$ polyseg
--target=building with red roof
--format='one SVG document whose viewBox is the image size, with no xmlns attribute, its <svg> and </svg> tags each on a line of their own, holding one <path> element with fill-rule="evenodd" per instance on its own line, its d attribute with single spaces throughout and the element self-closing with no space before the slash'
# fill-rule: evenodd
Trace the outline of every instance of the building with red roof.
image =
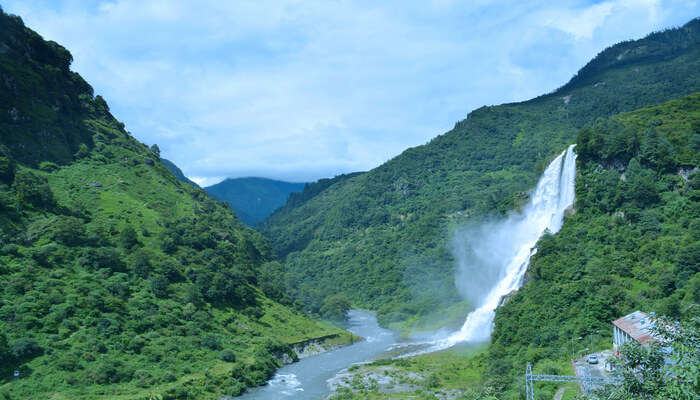
<svg viewBox="0 0 700 400">
<path fill-rule="evenodd" d="M 612 321 L 614 333 L 614 350 L 615 354 L 619 354 L 620 347 L 625 343 L 633 340 L 644 346 L 660 341 L 653 334 L 651 330 L 653 326 L 652 316 L 640 311 L 636 311 L 632 313 L 614 321 Z"/>
</svg>

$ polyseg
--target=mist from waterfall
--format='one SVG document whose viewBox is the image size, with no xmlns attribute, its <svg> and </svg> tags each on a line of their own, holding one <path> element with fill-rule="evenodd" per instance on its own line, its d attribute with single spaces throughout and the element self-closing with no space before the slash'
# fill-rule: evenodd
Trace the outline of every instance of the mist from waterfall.
<svg viewBox="0 0 700 400">
<path fill-rule="evenodd" d="M 574 200 L 575 162 L 576 156 L 572 145 L 548 165 L 540 179 L 527 205 L 518 213 L 514 213 L 502 221 L 487 223 L 457 231 L 452 242 L 452 251 L 457 260 L 456 285 L 462 295 L 479 306 L 467 316 L 462 328 L 446 337 L 435 341 L 430 344 L 428 351 L 434 351 L 450 347 L 461 342 L 475 342 L 489 340 L 492 331 L 495 312 L 502 298 L 520 287 L 531 257 L 536 250 L 534 247 L 538 239 L 547 231 L 557 233 L 561 227 L 566 209 L 573 205 Z"/>
</svg>

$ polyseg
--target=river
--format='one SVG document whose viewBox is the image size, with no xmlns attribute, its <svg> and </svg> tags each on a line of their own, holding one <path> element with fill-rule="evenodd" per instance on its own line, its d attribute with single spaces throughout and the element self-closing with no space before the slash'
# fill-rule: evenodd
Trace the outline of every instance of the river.
<svg viewBox="0 0 700 400">
<path fill-rule="evenodd" d="M 267 385 L 252 389 L 239 398 L 246 400 L 276 400 L 288 398 L 293 399 L 324 399 L 329 392 L 327 381 L 332 378 L 340 371 L 355 363 L 369 361 L 386 352 L 396 343 L 397 337 L 393 332 L 382 328 L 378 324 L 376 318 L 372 313 L 360 310 L 350 310 L 348 316 L 348 322 L 346 329 L 365 339 L 352 345 L 307 358 L 280 368 Z"/>
</svg>

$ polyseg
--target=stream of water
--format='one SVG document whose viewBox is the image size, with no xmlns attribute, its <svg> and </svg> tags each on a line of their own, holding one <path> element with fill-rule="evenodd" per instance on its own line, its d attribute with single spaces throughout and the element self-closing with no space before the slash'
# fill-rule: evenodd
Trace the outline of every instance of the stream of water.
<svg viewBox="0 0 700 400">
<path fill-rule="evenodd" d="M 382 328 L 378 325 L 375 315 L 369 312 L 358 310 L 351 310 L 348 315 L 349 321 L 346 329 L 365 339 L 352 345 L 314 356 L 309 357 L 285 366 L 278 370 L 266 386 L 253 389 L 239 398 L 246 400 L 278 400 L 287 398 L 292 399 L 323 399 L 329 392 L 327 381 L 335 376 L 340 371 L 355 363 L 371 360 L 387 351 L 397 340 L 396 335 L 391 331 Z"/>
</svg>

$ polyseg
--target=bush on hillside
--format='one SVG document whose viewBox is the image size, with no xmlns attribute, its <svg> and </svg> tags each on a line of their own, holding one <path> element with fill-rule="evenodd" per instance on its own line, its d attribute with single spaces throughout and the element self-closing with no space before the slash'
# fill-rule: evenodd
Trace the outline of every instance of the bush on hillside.
<svg viewBox="0 0 700 400">
<path fill-rule="evenodd" d="M 53 205 L 54 201 L 54 197 L 50 187 L 46 178 L 27 170 L 22 169 L 16 173 L 14 181 L 14 186 L 20 206 L 29 205 L 37 207 L 47 207 Z"/>
</svg>

